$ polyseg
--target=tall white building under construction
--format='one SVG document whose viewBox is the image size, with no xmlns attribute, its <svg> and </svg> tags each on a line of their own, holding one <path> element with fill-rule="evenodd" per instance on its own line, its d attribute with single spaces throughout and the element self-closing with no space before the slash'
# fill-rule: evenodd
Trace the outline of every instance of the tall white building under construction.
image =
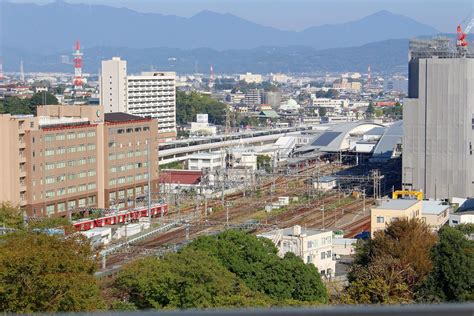
<svg viewBox="0 0 474 316">
<path fill-rule="evenodd" d="M 406 189 L 422 190 L 427 198 L 474 197 L 474 162 L 473 158 L 474 130 L 474 57 L 471 53 L 460 55 L 455 49 L 450 48 L 446 39 L 436 39 L 434 40 L 415 40 L 410 42 L 409 83 L 408 97 L 404 102 L 403 116 L 404 120 L 403 157 L 402 185 Z"/>
</svg>

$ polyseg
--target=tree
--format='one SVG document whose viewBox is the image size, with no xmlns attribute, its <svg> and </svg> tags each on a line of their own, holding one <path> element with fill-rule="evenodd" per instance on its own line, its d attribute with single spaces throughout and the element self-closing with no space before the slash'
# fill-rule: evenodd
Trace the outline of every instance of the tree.
<svg viewBox="0 0 474 316">
<path fill-rule="evenodd" d="M 318 113 L 320 117 L 325 117 L 327 113 L 327 109 L 323 107 L 319 107 L 321 108 L 318 108 Z"/>
<path fill-rule="evenodd" d="M 227 105 L 218 101 L 214 100 L 209 97 L 196 92 L 192 92 L 188 94 L 182 91 L 177 91 L 176 96 L 176 113 L 177 123 L 183 125 L 196 120 L 196 114 L 204 113 L 208 114 L 209 123 L 221 125 L 225 123 Z"/>
<path fill-rule="evenodd" d="M 412 285 L 420 284 L 426 276 L 432 270 L 431 251 L 432 247 L 436 244 L 437 238 L 429 226 L 417 219 L 407 219 L 404 218 L 391 222 L 384 231 L 376 232 L 373 240 L 368 240 L 365 248 L 356 259 L 356 263 L 367 263 L 376 258 L 382 256 L 389 256 L 400 260 L 402 265 L 411 266 L 415 274 L 411 280 Z"/>
<path fill-rule="evenodd" d="M 373 239 L 358 244 L 356 251 L 356 258 L 353 266 L 348 275 L 349 282 L 348 293 L 357 294 L 351 298 L 356 302 L 365 303 L 364 299 L 373 296 L 366 293 L 362 295 L 360 290 L 350 292 L 355 287 L 370 283 L 375 280 L 377 284 L 385 284 L 388 295 L 396 295 L 384 298 L 383 302 L 399 301 L 407 301 L 407 296 L 395 297 L 399 292 L 391 290 L 391 280 L 383 278 L 392 276 L 398 270 L 400 279 L 395 287 L 407 287 L 411 290 L 411 294 L 410 300 L 414 300 L 413 293 L 424 283 L 427 276 L 432 270 L 431 250 L 435 244 L 437 239 L 429 226 L 417 219 L 400 219 L 393 222 L 383 231 L 377 232 Z M 388 269 L 388 262 L 393 265 L 389 267 L 393 270 L 391 274 L 382 273 L 378 270 L 385 265 Z M 374 298 L 373 303 L 381 303 L 379 296 Z M 363 273 L 360 271 L 365 269 L 368 270 Z"/>
<path fill-rule="evenodd" d="M 372 118 L 374 114 L 375 110 L 374 106 L 372 102 L 370 102 L 367 108 L 365 114 L 366 112 L 367 117 Z"/>
<path fill-rule="evenodd" d="M 351 267 L 351 280 L 349 284 L 345 289 L 340 299 L 340 303 L 347 304 L 394 304 L 409 303 L 413 302 L 413 291 L 407 281 L 406 276 L 414 274 L 412 268 L 402 264 L 400 260 L 389 256 L 380 256 L 371 261 L 367 266 L 356 264 Z"/>
<path fill-rule="evenodd" d="M 428 277 L 426 282 L 420 294 L 421 300 L 428 301 L 444 301 L 457 302 L 474 300 L 474 242 L 466 237 L 473 233 L 474 225 L 462 226 L 454 228 L 447 226 L 442 227 L 439 233 L 439 242 L 432 250 L 433 270 Z"/>
<path fill-rule="evenodd" d="M 319 98 L 326 98 L 335 99 L 339 98 L 339 94 L 340 95 L 338 91 L 334 89 L 330 89 L 326 91 L 322 90 L 316 91 L 316 97 Z"/>
<path fill-rule="evenodd" d="M 283 258 L 278 257 L 276 248 L 270 240 L 265 238 L 259 238 L 241 231 L 230 230 L 215 236 L 200 237 L 189 245 L 193 249 L 204 251 L 215 257 L 231 272 L 240 277 L 251 290 L 260 292 L 277 301 L 283 302 L 296 301 L 310 301 L 316 303 L 327 303 L 327 291 L 316 268 L 311 264 L 306 264 L 293 254 L 288 254 Z"/>
<path fill-rule="evenodd" d="M 269 173 L 270 172 L 272 171 L 271 161 L 271 157 L 264 155 L 258 155 L 257 158 L 257 168 L 260 170 L 264 170 Z"/>
<path fill-rule="evenodd" d="M 52 94 L 48 92 L 44 91 L 42 92 L 38 92 L 34 94 L 31 98 L 29 102 L 30 102 L 31 106 L 35 107 L 39 105 L 53 105 L 58 104 L 58 101 L 56 97 Z"/>
<path fill-rule="evenodd" d="M 6 202 L 2 202 L 0 205 L 0 227 L 12 228 L 17 229 L 21 229 L 23 226 L 23 217 L 22 212 L 20 208 L 15 206 L 10 203 Z"/>
<path fill-rule="evenodd" d="M 0 312 L 25 313 L 44 312 L 93 311 L 102 307 L 102 303 L 94 274 L 96 267 L 96 262 L 92 259 L 93 255 L 90 245 L 84 238 L 72 236 L 67 238 L 38 234 L 21 232 L 7 235 L 0 244 Z"/>
<path fill-rule="evenodd" d="M 375 117 L 379 118 L 383 116 L 384 114 L 382 109 L 375 109 Z"/>
<path fill-rule="evenodd" d="M 125 267 L 120 273 L 115 282 L 115 286 L 121 297 L 126 299 L 140 309 L 159 308 L 199 308 L 222 307 L 269 306 L 264 297 L 257 295 L 248 289 L 239 278 L 222 266 L 218 260 L 204 252 L 190 249 L 186 249 L 178 253 L 170 254 L 161 259 L 151 257 L 134 262 Z"/>
</svg>

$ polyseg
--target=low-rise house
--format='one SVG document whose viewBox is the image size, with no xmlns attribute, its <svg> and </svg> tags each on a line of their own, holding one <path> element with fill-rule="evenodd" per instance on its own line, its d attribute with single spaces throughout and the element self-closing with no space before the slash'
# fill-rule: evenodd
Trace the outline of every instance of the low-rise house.
<svg viewBox="0 0 474 316">
<path fill-rule="evenodd" d="M 421 219 L 422 215 L 422 201 L 417 200 L 401 199 L 391 199 L 389 200 L 382 200 L 379 205 L 371 209 L 371 236 L 373 237 L 375 232 L 385 229 L 392 221 L 397 220 L 403 218 L 409 218 L 407 219 L 416 218 Z"/>
<path fill-rule="evenodd" d="M 434 201 L 429 200 L 427 201 L 422 201 L 422 221 L 429 225 L 434 231 L 438 230 L 449 221 L 449 217 L 451 206 L 449 205 L 442 204 L 443 202 L 438 200 Z"/>
<path fill-rule="evenodd" d="M 449 225 L 452 226 L 456 226 L 460 224 L 474 224 L 474 210 L 464 210 L 458 211 L 449 215 Z"/>
<path fill-rule="evenodd" d="M 316 267 L 322 276 L 330 278 L 335 276 L 335 260 L 333 260 L 333 231 L 329 230 L 307 229 L 302 230 L 301 226 L 296 225 L 293 227 L 276 230 L 261 234 L 260 237 L 264 237 L 270 239 L 278 249 L 278 256 L 283 257 L 287 252 L 291 252 L 302 259 L 306 263 L 311 263 Z"/>
</svg>

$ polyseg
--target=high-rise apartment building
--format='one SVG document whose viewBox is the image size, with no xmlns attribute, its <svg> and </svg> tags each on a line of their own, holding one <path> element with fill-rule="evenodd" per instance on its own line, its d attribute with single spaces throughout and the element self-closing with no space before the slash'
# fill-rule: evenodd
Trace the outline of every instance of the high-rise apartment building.
<svg viewBox="0 0 474 316">
<path fill-rule="evenodd" d="M 448 40 L 442 39 L 423 41 L 418 40 L 410 42 L 409 81 L 408 97 L 404 102 L 403 116 L 404 122 L 403 153 L 403 175 L 402 184 L 404 188 L 418 190 L 422 190 L 427 198 L 474 197 L 474 162 L 473 158 L 474 132 L 474 55 L 461 56 L 454 53 L 448 45 Z"/>
<path fill-rule="evenodd" d="M 125 60 L 122 60 L 118 57 L 114 57 L 110 60 L 101 61 L 100 88 L 100 101 L 106 113 L 117 112 L 127 112 L 127 64 Z"/>
<path fill-rule="evenodd" d="M 158 128 L 159 138 L 162 140 L 174 139 L 176 135 L 176 93 L 175 82 L 176 74 L 173 72 L 144 72 L 140 75 L 132 76 L 127 77 L 128 96 L 127 109 L 128 113 L 144 117 L 156 118 L 158 121 Z"/>
<path fill-rule="evenodd" d="M 0 159 L 0 202 L 10 202 L 23 208 L 29 216 L 63 215 L 93 207 L 107 208 L 113 205 L 119 208 L 133 207 L 136 199 L 143 196 L 148 189 L 148 164 L 150 164 L 152 192 L 158 192 L 158 147 L 157 120 L 121 113 L 104 113 L 101 106 L 74 106 L 50 105 L 37 107 L 38 116 L 14 116 L 7 114 L 0 115 L 0 132 L 5 136 L 0 138 L 0 144 L 5 150 Z"/>
</svg>

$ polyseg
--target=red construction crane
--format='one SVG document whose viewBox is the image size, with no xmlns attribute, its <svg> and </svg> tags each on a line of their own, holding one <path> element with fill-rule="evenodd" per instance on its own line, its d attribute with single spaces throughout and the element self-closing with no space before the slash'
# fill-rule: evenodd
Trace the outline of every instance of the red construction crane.
<svg viewBox="0 0 474 316">
<path fill-rule="evenodd" d="M 457 40 L 456 45 L 459 51 L 464 54 L 466 52 L 468 44 L 467 40 L 467 36 L 474 25 L 474 18 L 472 18 L 469 23 L 463 31 L 461 24 L 457 26 Z"/>
</svg>

